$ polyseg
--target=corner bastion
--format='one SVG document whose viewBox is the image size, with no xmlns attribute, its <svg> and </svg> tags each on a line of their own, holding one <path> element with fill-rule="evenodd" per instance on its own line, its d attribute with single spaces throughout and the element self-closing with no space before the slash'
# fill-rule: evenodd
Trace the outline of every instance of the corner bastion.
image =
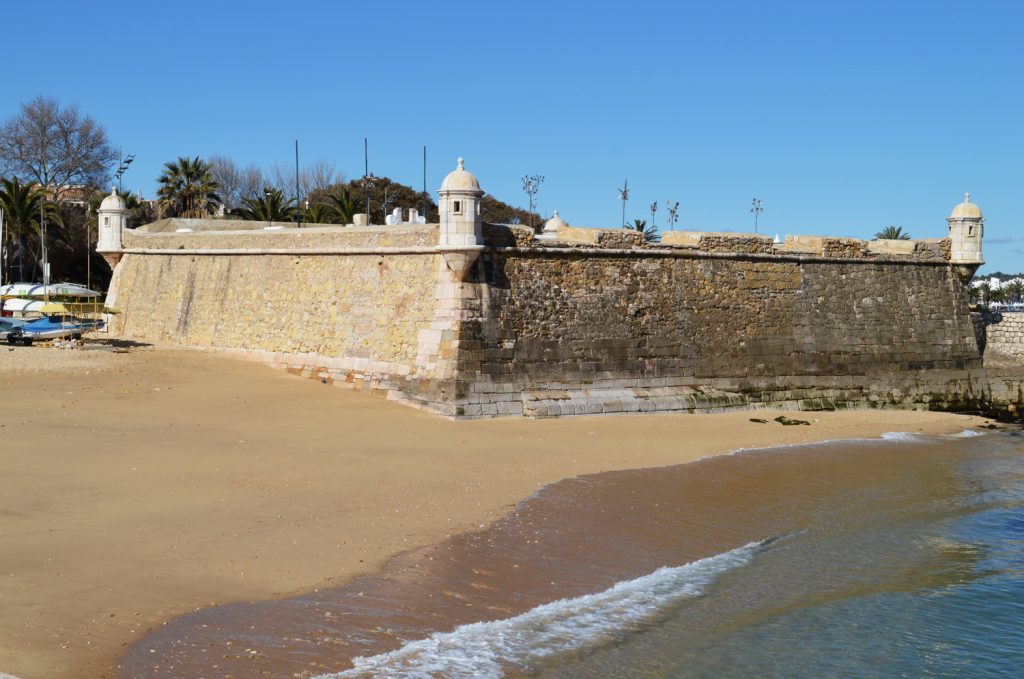
<svg viewBox="0 0 1024 679">
<path fill-rule="evenodd" d="M 984 368 L 964 285 L 981 261 L 981 217 L 968 210 L 949 220 L 949 238 L 902 241 L 796 236 L 779 243 L 760 235 L 682 231 L 664 232 L 660 243 L 646 244 L 638 231 L 572 228 L 558 217 L 538 235 L 528 227 L 481 224 L 479 183 L 460 163 L 440 190 L 441 223 L 382 226 L 273 225 L 225 220 L 163 220 L 105 239 L 104 254 L 117 262 L 107 303 L 120 312 L 110 317 L 109 332 L 131 339 L 172 342 L 246 357 L 326 381 L 381 393 L 392 399 L 450 417 L 535 416 L 780 407 L 809 410 L 860 407 L 1006 411 L 1020 401 L 1020 381 L 996 377 Z"/>
</svg>

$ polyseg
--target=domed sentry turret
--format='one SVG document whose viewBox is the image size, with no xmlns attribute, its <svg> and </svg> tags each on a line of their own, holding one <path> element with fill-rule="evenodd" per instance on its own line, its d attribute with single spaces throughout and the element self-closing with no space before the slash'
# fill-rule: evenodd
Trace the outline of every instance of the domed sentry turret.
<svg viewBox="0 0 1024 679">
<path fill-rule="evenodd" d="M 983 229 L 984 221 L 980 207 L 971 201 L 970 193 L 966 193 L 964 202 L 954 207 L 947 220 L 951 242 L 950 262 L 960 268 L 961 277 L 969 280 L 980 265 L 984 263 L 982 252 Z"/>
<path fill-rule="evenodd" d="M 461 280 L 475 261 L 483 247 L 482 225 L 480 210 L 480 200 L 484 194 L 476 177 L 464 169 L 464 160 L 460 157 L 457 162 L 457 168 L 446 176 L 439 190 L 440 237 L 439 242 L 440 249 L 448 251 L 444 256 L 449 268 Z"/>
<path fill-rule="evenodd" d="M 98 210 L 98 230 L 99 234 L 96 249 L 113 268 L 122 257 L 123 247 L 123 231 L 126 226 L 127 210 L 125 200 L 118 193 L 115 186 L 111 194 L 104 198 Z"/>
</svg>

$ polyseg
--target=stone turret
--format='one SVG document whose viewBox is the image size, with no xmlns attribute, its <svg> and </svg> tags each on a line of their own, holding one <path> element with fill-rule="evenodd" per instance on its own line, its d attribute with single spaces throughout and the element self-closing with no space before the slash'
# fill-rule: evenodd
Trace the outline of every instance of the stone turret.
<svg viewBox="0 0 1024 679">
<path fill-rule="evenodd" d="M 970 193 L 966 193 L 964 202 L 955 206 L 947 220 L 951 242 L 950 262 L 958 267 L 963 278 L 968 281 L 983 262 L 982 251 L 983 229 L 984 220 L 979 205 L 971 202 Z"/>
<path fill-rule="evenodd" d="M 540 234 L 535 237 L 539 240 L 555 240 L 559 238 L 559 232 L 570 226 L 559 216 L 559 212 L 555 210 L 552 218 L 546 221 Z"/>
<path fill-rule="evenodd" d="M 113 268 L 121 258 L 123 253 L 123 232 L 127 224 L 127 209 L 125 201 L 118 193 L 115 186 L 111 194 L 104 198 L 98 210 L 98 220 L 99 234 L 96 249 Z"/>
<path fill-rule="evenodd" d="M 440 237 L 439 248 L 445 252 L 445 259 L 449 269 L 461 279 L 476 260 L 483 247 L 482 225 L 480 209 L 480 201 L 484 194 L 476 177 L 464 169 L 464 160 L 460 157 L 457 162 L 457 168 L 446 176 L 439 190 Z"/>
</svg>

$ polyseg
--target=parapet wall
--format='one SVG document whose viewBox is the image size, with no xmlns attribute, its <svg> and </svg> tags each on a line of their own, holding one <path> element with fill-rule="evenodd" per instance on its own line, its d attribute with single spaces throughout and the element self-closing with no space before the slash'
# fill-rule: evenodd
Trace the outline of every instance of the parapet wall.
<svg viewBox="0 0 1024 679">
<path fill-rule="evenodd" d="M 993 388 L 984 373 L 962 281 L 949 260 L 949 241 L 871 241 L 801 237 L 778 244 L 758 235 L 669 232 L 660 246 L 644 246 L 637 232 L 569 229 L 555 241 L 536 241 L 528 227 L 484 227 L 486 249 L 463 279 L 454 279 L 437 244 L 437 225 L 406 228 L 325 228 L 237 231 L 183 227 L 179 222 L 129 234 L 112 285 L 113 304 L 121 311 L 110 328 L 123 336 L 228 350 L 324 379 L 382 391 L 395 399 L 453 417 L 508 415 L 555 416 L 581 413 L 700 410 L 771 405 L 798 408 L 866 407 L 962 408 L 1013 388 L 1009 383 Z"/>
</svg>

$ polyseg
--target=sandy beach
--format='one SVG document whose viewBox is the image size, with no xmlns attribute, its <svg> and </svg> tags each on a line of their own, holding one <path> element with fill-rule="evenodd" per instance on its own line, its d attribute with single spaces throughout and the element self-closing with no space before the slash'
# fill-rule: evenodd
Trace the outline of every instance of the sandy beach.
<svg viewBox="0 0 1024 679">
<path fill-rule="evenodd" d="M 811 426 L 783 426 L 771 420 L 778 413 L 586 417 L 557 420 L 508 419 L 452 422 L 366 395 L 213 354 L 158 348 L 135 348 L 127 353 L 2 347 L 0 361 L 0 670 L 21 677 L 112 677 L 124 647 L 168 619 L 215 603 L 280 597 L 342 582 L 377 568 L 395 554 L 488 524 L 541 486 L 571 476 L 593 472 L 677 464 L 741 448 L 879 435 L 889 431 L 951 433 L 985 423 L 981 418 L 905 411 L 859 411 L 786 414 L 811 421 Z"/>
</svg>

